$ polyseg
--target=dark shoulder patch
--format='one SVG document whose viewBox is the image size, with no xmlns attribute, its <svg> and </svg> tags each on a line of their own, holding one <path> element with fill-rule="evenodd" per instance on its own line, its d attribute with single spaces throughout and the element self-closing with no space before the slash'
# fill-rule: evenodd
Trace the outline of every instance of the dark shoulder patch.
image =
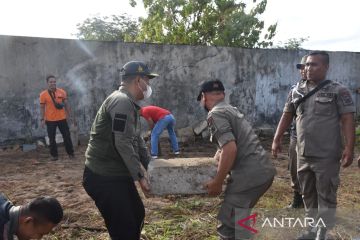
<svg viewBox="0 0 360 240">
<path fill-rule="evenodd" d="M 116 113 L 113 121 L 113 131 L 122 132 L 126 131 L 125 130 L 126 123 L 127 119 L 127 115 L 119 113 Z"/>
<path fill-rule="evenodd" d="M 340 90 L 339 94 L 344 106 L 349 106 L 354 104 L 353 99 L 352 101 L 352 97 L 350 93 L 347 89 L 343 89 L 341 90 Z"/>
</svg>

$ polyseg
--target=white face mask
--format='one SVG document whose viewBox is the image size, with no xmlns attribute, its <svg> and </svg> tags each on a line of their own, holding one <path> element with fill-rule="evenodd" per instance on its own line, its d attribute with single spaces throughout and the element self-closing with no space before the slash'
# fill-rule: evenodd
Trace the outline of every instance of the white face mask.
<svg viewBox="0 0 360 240">
<path fill-rule="evenodd" d="M 148 99 L 151 95 L 152 94 L 152 90 L 151 86 L 149 86 L 144 80 L 144 82 L 146 86 L 146 90 L 143 90 L 140 88 L 141 89 L 143 93 L 144 99 Z"/>
<path fill-rule="evenodd" d="M 145 99 L 150 98 L 151 94 L 152 94 L 152 90 L 151 86 L 147 85 L 146 86 L 146 90 L 143 92 L 144 96 Z"/>
<path fill-rule="evenodd" d="M 208 112 L 209 112 L 209 110 L 206 106 L 206 100 L 204 94 L 201 98 L 200 102 L 200 106 Z"/>
</svg>

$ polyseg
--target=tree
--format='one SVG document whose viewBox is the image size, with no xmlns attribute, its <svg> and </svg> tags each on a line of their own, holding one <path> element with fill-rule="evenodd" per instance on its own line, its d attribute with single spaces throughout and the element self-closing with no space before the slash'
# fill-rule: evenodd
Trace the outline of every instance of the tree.
<svg viewBox="0 0 360 240">
<path fill-rule="evenodd" d="M 275 47 L 282 49 L 288 49 L 297 50 L 304 49 L 301 47 L 303 43 L 309 40 L 309 37 L 305 37 L 307 38 L 290 38 L 285 42 L 284 43 L 280 41 L 278 45 Z"/>
<path fill-rule="evenodd" d="M 246 4 L 233 0 L 143 0 L 144 6 L 148 13 L 148 17 L 140 19 L 141 25 L 141 29 L 137 39 L 139 41 L 176 44 L 205 45 L 209 45 L 252 48 L 257 47 L 262 47 L 264 48 L 272 46 L 272 40 L 275 35 L 276 28 L 276 24 L 270 25 L 264 32 L 264 21 L 259 20 L 259 16 L 264 12 L 266 8 L 267 0 L 263 0 L 254 7 L 248 12 L 246 12 Z M 136 0 L 129 0 L 132 6 L 136 5 Z"/>
<path fill-rule="evenodd" d="M 113 41 L 122 41 L 124 42 L 135 41 L 139 32 L 139 24 L 137 21 L 130 18 L 126 14 L 117 16 L 113 15 L 109 17 L 98 17 L 87 18 L 83 23 L 77 24 L 78 34 L 74 34 L 80 39 L 90 40 Z"/>
</svg>

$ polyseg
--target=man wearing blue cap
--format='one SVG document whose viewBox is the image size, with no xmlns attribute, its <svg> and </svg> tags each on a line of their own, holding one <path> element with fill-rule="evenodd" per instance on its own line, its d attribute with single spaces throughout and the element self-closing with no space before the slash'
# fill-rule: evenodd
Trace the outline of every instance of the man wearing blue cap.
<svg viewBox="0 0 360 240">
<path fill-rule="evenodd" d="M 218 227 L 217 231 L 221 239 L 247 239 L 252 237 L 251 232 L 236 223 L 240 220 L 250 216 L 251 210 L 256 204 L 260 198 L 268 189 L 271 185 L 276 171 L 251 126 L 244 118 L 243 114 L 239 112 L 237 108 L 230 105 L 225 102 L 225 98 L 224 87 L 221 81 L 216 80 L 203 83 L 197 99 L 208 112 L 207 120 L 210 133 L 210 141 L 217 144 L 218 150 L 215 156 L 219 163 L 216 176 L 210 181 L 204 184 L 210 196 L 218 196 L 222 190 L 222 186 L 227 175 L 230 174 L 225 192 L 224 200 L 222 204 L 217 218 L 221 223 Z"/>
<path fill-rule="evenodd" d="M 91 129 L 88 147 L 85 154 L 86 158 L 85 167 L 83 178 L 83 185 L 86 191 L 94 201 L 103 217 L 110 236 L 112 240 L 129 239 L 139 240 L 145 214 L 144 206 L 135 186 L 134 182 L 138 181 L 145 195 L 149 190 L 149 185 L 147 180 L 144 176 L 144 172 L 150 159 L 144 142 L 140 135 L 140 117 L 139 112 L 140 108 L 135 101 L 150 97 L 152 91 L 150 85 L 150 80 L 158 75 L 150 72 L 149 68 L 145 63 L 138 61 L 132 61 L 125 64 L 121 70 L 122 77 L 120 89 L 115 91 L 109 96 L 105 100 L 98 111 Z"/>
</svg>

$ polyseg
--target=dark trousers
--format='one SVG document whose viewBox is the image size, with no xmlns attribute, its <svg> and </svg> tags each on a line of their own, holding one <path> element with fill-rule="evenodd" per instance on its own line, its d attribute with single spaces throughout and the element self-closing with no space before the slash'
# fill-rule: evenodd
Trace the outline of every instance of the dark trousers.
<svg viewBox="0 0 360 240">
<path fill-rule="evenodd" d="M 132 178 L 130 177 L 111 177 L 101 176 L 94 173 L 89 168 L 85 167 L 83 178 L 83 186 L 87 193 L 94 201 L 101 214 L 104 219 L 106 227 L 112 240 L 139 240 L 140 238 L 142 228 L 145 215 L 145 209 Z"/>
<path fill-rule="evenodd" d="M 67 154 L 72 155 L 74 154 L 74 152 L 69 129 L 66 119 L 58 121 L 46 121 L 47 131 L 49 139 L 50 147 L 50 152 L 51 156 L 55 157 L 59 156 L 58 155 L 57 147 L 55 139 L 56 135 L 56 128 L 58 127 L 63 137 L 65 147 Z"/>
<path fill-rule="evenodd" d="M 290 136 L 289 151 L 288 149 L 289 161 L 289 168 L 291 179 L 291 186 L 295 192 L 301 193 L 298 179 L 297 174 L 297 153 L 296 148 L 297 142 L 297 138 L 291 137 Z"/>
</svg>

